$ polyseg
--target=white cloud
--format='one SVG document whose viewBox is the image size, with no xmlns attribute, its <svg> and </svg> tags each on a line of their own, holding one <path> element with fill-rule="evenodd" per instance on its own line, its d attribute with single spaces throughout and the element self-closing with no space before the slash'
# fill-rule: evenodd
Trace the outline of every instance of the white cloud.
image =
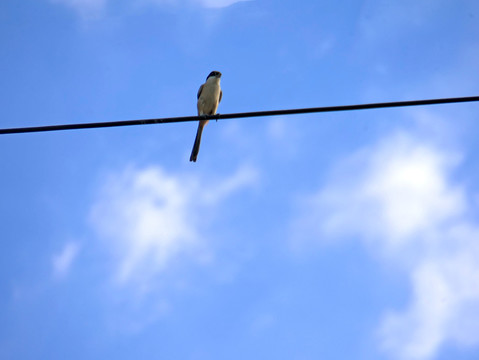
<svg viewBox="0 0 479 360">
<path fill-rule="evenodd" d="M 212 8 L 221 8 L 230 6 L 236 3 L 246 1 L 251 1 L 249 0 L 197 0 L 202 6 Z"/>
<path fill-rule="evenodd" d="M 76 11 L 84 18 L 94 18 L 98 17 L 102 13 L 106 6 L 108 0 L 50 0 L 51 2 L 63 4 L 74 9 Z"/>
<path fill-rule="evenodd" d="M 304 202 L 308 209 L 299 221 L 298 226 L 313 226 L 313 230 L 332 236 L 360 233 L 367 241 L 378 240 L 386 249 L 397 251 L 397 246 L 403 246 L 410 241 L 416 241 L 415 235 L 421 234 L 428 229 L 433 231 L 446 220 L 459 216 L 463 213 L 465 205 L 464 195 L 460 187 L 450 186 L 447 176 L 450 169 L 458 163 L 459 157 L 455 154 L 443 152 L 421 143 L 402 132 L 386 139 L 373 148 L 360 151 L 342 162 L 335 171 L 329 183 L 313 196 L 309 196 Z M 315 219 L 322 219 L 319 228 Z M 305 215 L 312 210 L 311 216 Z"/>
<path fill-rule="evenodd" d="M 276 117 L 276 118 L 271 119 L 267 124 L 267 135 L 274 140 L 281 141 L 282 141 L 287 138 L 288 134 L 288 132 L 292 129 L 288 129 L 287 124 L 285 119 Z"/>
<path fill-rule="evenodd" d="M 144 3 L 148 3 L 157 5 L 161 6 L 170 5 L 189 4 L 187 3 L 193 4 L 197 4 L 204 7 L 209 8 L 222 8 L 227 7 L 239 2 L 248 1 L 252 0 L 136 0 L 137 2 Z"/>
<path fill-rule="evenodd" d="M 404 312 L 390 312 L 385 316 L 380 331 L 384 349 L 396 354 L 399 359 L 427 359 L 435 355 L 442 343 L 449 339 L 463 345 L 473 345 L 479 343 L 479 265 L 477 261 L 479 252 L 466 253 L 469 249 L 463 251 L 421 262 L 412 271 L 411 275 L 413 287 L 413 301 Z M 450 240 L 457 241 L 457 237 Z"/>
<path fill-rule="evenodd" d="M 130 5 L 146 5 L 148 4 L 160 7 L 173 6 L 185 6 L 198 5 L 207 8 L 224 8 L 239 2 L 248 1 L 252 0 L 133 0 Z M 71 8 L 77 12 L 82 18 L 89 19 L 94 19 L 98 18 L 102 15 L 108 4 L 113 2 L 110 0 L 49 0 L 53 3 L 62 4 Z"/>
<path fill-rule="evenodd" d="M 281 117 L 275 117 L 265 123 L 265 136 L 261 136 L 261 141 L 268 139 L 270 143 L 269 149 L 279 158 L 294 158 L 298 152 L 298 142 L 301 142 L 301 135 L 297 127 L 292 125 L 291 121 Z"/>
<path fill-rule="evenodd" d="M 222 200 L 242 188 L 253 185 L 257 182 L 257 174 L 251 167 L 240 167 L 233 175 L 213 181 L 189 176 L 168 174 L 161 167 L 152 166 L 144 169 L 128 169 L 112 176 L 106 183 L 92 209 L 90 218 L 95 229 L 115 255 L 117 263 L 116 279 L 120 284 L 135 283 L 148 290 L 156 277 L 177 264 L 179 259 L 201 260 L 208 252 L 208 242 L 202 233 L 203 227 L 210 222 Z"/>
<path fill-rule="evenodd" d="M 204 188 L 201 192 L 201 201 L 206 204 L 213 205 L 234 192 L 243 187 L 258 184 L 259 179 L 259 175 L 257 170 L 251 166 L 247 165 L 243 165 L 237 169 L 235 173 L 229 177 L 222 179 L 218 179 L 214 187 Z"/>
<path fill-rule="evenodd" d="M 80 248 L 79 244 L 75 242 L 68 242 L 64 247 L 62 251 L 52 257 L 52 261 L 53 273 L 55 277 L 59 278 L 63 278 L 68 275 L 71 267 L 79 252 Z"/>
<path fill-rule="evenodd" d="M 392 260 L 409 274 L 413 290 L 411 301 L 407 308 L 401 311 L 389 311 L 385 316 L 380 327 L 381 347 L 398 359 L 431 359 L 446 341 L 454 342 L 458 345 L 479 345 L 479 264 L 478 225 L 468 223 L 468 206 L 465 188 L 451 181 L 452 173 L 461 160 L 457 154 L 419 140 L 405 133 L 399 133 L 385 139 L 376 145 L 358 152 L 341 163 L 323 187 L 316 193 L 302 200 L 298 217 L 294 225 L 294 241 L 301 246 L 305 246 L 305 233 L 317 239 L 338 239 L 351 236 L 360 239 L 390 262 Z"/>
</svg>

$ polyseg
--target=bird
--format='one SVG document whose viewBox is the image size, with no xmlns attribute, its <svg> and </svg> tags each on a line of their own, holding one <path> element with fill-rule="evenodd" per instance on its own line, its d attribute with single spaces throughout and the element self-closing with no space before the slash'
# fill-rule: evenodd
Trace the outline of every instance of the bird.
<svg viewBox="0 0 479 360">
<path fill-rule="evenodd" d="M 197 106 L 198 116 L 202 116 L 215 115 L 219 104 L 222 98 L 222 91 L 220 86 L 221 72 L 217 71 L 212 71 L 207 77 L 206 82 L 200 86 L 197 95 Z M 200 146 L 203 129 L 209 120 L 205 119 L 206 120 L 200 120 L 198 126 L 195 140 L 189 161 L 196 162 Z"/>
</svg>

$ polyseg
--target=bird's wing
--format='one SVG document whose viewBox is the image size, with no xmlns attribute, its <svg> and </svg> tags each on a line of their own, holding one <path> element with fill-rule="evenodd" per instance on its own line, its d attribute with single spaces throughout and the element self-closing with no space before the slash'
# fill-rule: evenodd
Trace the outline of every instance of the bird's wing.
<svg viewBox="0 0 479 360">
<path fill-rule="evenodd" d="M 202 92 L 204 85 L 205 84 L 202 84 L 199 89 L 197 94 L 197 98 L 198 100 Z"/>
<path fill-rule="evenodd" d="M 220 103 L 222 98 L 222 93 L 223 95 L 222 90 L 220 90 L 219 99 L 218 103 Z"/>
</svg>

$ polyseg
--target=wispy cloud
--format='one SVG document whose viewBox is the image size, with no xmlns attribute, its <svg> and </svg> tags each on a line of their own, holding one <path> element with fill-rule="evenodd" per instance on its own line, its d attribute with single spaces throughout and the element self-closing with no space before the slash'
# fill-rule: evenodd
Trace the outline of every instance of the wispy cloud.
<svg viewBox="0 0 479 360">
<path fill-rule="evenodd" d="M 199 5 L 203 7 L 210 8 L 222 8 L 227 7 L 239 2 L 248 1 L 252 0 L 136 0 L 137 2 L 145 4 L 148 3 L 160 6 L 171 5 Z"/>
<path fill-rule="evenodd" d="M 96 18 L 100 16 L 106 7 L 108 0 L 49 0 L 53 3 L 56 3 L 65 5 L 71 8 L 77 12 L 81 17 L 86 18 Z"/>
<path fill-rule="evenodd" d="M 361 14 L 358 25 L 360 37 L 364 40 L 369 41 L 389 41 L 393 37 L 402 36 L 408 34 L 418 28 L 426 26 L 436 14 L 435 10 L 443 5 L 439 2 L 424 0 L 426 1 L 403 0 L 405 1 L 391 3 L 387 1 L 367 1 L 362 5 Z M 406 24 L 410 26 L 403 26 Z"/>
<path fill-rule="evenodd" d="M 300 211 L 294 225 L 294 241 L 301 246 L 306 246 L 305 238 L 324 239 L 336 239 L 359 238 L 385 259 L 392 261 L 406 271 L 411 280 L 413 291 L 411 302 L 405 310 L 388 311 L 379 327 L 381 347 L 396 359 L 431 359 L 445 342 L 450 341 L 460 345 L 479 345 L 479 268 L 479 247 L 477 243 L 479 225 L 468 221 L 471 209 L 467 201 L 467 190 L 462 186 L 452 181 L 452 175 L 462 159 L 458 154 L 423 141 L 408 133 L 400 132 L 386 138 L 375 145 L 360 151 L 343 161 L 332 173 L 327 183 L 316 192 L 301 201 Z"/>
<path fill-rule="evenodd" d="M 252 0 L 135 0 L 130 3 L 136 5 L 153 5 L 159 7 L 163 7 L 180 6 L 184 7 L 193 6 L 198 6 L 206 8 L 224 8 L 239 2 L 248 1 Z M 77 12 L 83 19 L 97 19 L 102 16 L 107 6 L 114 1 L 108 0 L 49 0 L 53 3 L 61 4 L 69 7 Z"/>
<path fill-rule="evenodd" d="M 479 255 L 478 247 L 475 243 L 479 237 L 479 228 L 472 229 L 452 229 L 453 234 L 448 234 L 441 239 L 444 247 L 457 247 L 451 244 L 459 242 L 463 245 L 448 254 L 440 256 L 427 256 L 411 269 L 410 275 L 413 289 L 413 296 L 408 308 L 403 311 L 389 311 L 383 319 L 379 334 L 382 339 L 382 348 L 401 359 L 430 359 L 436 354 L 443 342 L 450 341 L 463 346 L 471 346 L 479 344 L 479 264 L 477 260 Z"/>
<path fill-rule="evenodd" d="M 56 278 L 63 278 L 67 276 L 71 268 L 71 267 L 79 252 L 80 248 L 79 244 L 75 242 L 68 242 L 60 252 L 56 254 L 52 257 L 52 261 L 53 273 Z"/>
<path fill-rule="evenodd" d="M 227 7 L 239 2 L 248 1 L 252 1 L 250 0 L 196 0 L 198 3 L 205 7 L 214 8 L 220 8 Z"/>
<path fill-rule="evenodd" d="M 449 185 L 446 176 L 450 168 L 456 165 L 459 160 L 457 155 L 440 151 L 416 140 L 405 133 L 399 133 L 384 140 L 373 148 L 360 151 L 344 161 L 334 170 L 333 179 L 315 195 L 305 200 L 315 212 L 300 218 L 303 223 L 329 235 L 348 235 L 352 233 L 359 233 L 369 241 L 377 240 L 388 250 L 397 250 L 397 246 L 404 246 L 406 242 L 416 241 L 415 235 L 421 234 L 428 229 L 436 229 L 441 223 L 462 213 L 464 209 L 464 195 L 460 187 Z M 322 219 L 320 229 L 312 219 Z"/>
<path fill-rule="evenodd" d="M 252 168 L 246 167 L 240 168 L 230 176 L 211 181 L 190 176 L 169 174 L 159 167 L 153 166 L 143 169 L 130 168 L 117 174 L 112 175 L 100 192 L 91 212 L 90 218 L 94 228 L 115 255 L 117 266 L 115 277 L 119 284 L 134 283 L 142 286 L 147 291 L 156 276 L 163 273 L 176 264 L 179 258 L 200 261 L 210 251 L 207 240 L 202 233 L 203 226 L 210 221 L 221 201 L 242 188 L 250 186 L 257 182 L 257 174 Z"/>
</svg>

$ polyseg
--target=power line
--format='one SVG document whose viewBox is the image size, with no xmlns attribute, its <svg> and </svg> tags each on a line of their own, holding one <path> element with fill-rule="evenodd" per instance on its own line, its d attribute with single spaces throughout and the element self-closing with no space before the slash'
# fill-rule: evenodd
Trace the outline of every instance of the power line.
<svg viewBox="0 0 479 360">
<path fill-rule="evenodd" d="M 7 134 L 54 131 L 96 128 L 127 126 L 136 125 L 159 124 L 192 121 L 196 121 L 206 119 L 212 119 L 216 120 L 253 117 L 272 116 L 310 113 L 333 112 L 384 108 L 429 105 L 469 102 L 474 102 L 479 101 L 479 96 L 471 96 L 469 97 L 441 98 L 437 99 L 415 100 L 407 101 L 389 102 L 349 105 L 347 105 L 293 109 L 236 113 L 224 114 L 219 114 L 208 116 L 193 116 L 132 120 L 71 124 L 30 127 L 0 129 L 0 134 Z"/>
</svg>

